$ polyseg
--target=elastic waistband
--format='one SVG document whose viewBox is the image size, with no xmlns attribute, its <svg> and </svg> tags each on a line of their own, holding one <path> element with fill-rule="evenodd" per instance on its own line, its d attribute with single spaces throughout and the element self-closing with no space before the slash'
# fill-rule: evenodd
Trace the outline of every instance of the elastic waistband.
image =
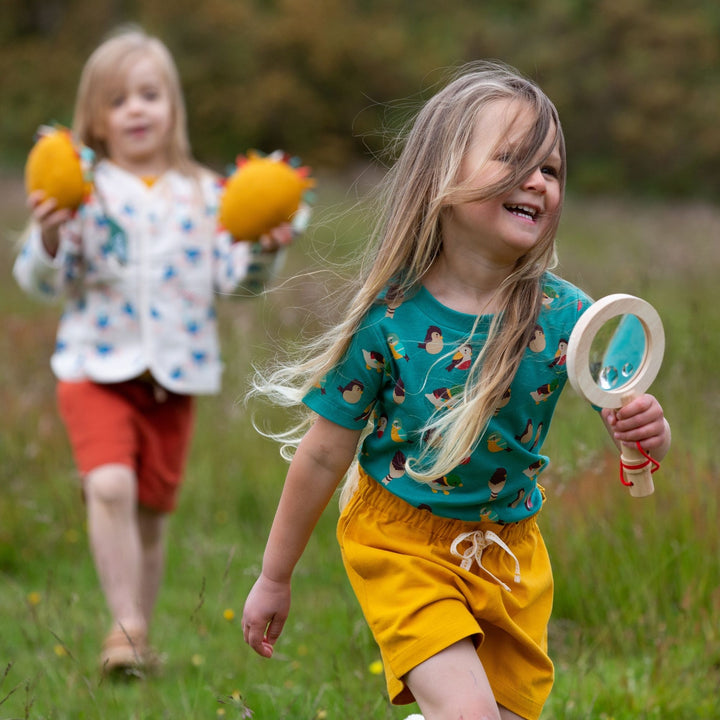
<svg viewBox="0 0 720 720">
<path fill-rule="evenodd" d="M 529 533 L 537 531 L 537 524 L 535 515 L 517 522 L 504 524 L 487 521 L 467 521 L 434 515 L 429 511 L 416 508 L 386 489 L 358 466 L 359 484 L 353 498 L 403 523 L 413 527 L 432 537 L 445 538 L 451 541 L 464 533 L 470 533 L 480 530 L 484 532 L 491 531 L 507 541 L 512 542 L 523 538 Z"/>
</svg>

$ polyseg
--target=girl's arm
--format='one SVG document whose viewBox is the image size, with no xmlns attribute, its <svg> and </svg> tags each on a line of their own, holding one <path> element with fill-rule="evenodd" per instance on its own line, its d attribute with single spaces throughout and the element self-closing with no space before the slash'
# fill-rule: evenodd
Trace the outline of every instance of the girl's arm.
<svg viewBox="0 0 720 720">
<path fill-rule="evenodd" d="M 291 589 L 291 575 L 306 546 L 314 527 L 356 454 L 360 431 L 346 429 L 319 416 L 299 445 L 290 466 L 265 550 L 261 574 L 247 598 L 243 613 L 243 626 L 244 640 L 259 654 L 269 659 L 289 613 Z"/>
<path fill-rule="evenodd" d="M 665 418 L 662 407 L 655 397 L 647 393 L 636 398 L 626 405 L 616 410 L 606 408 L 602 412 L 602 417 L 611 436 L 620 449 L 620 443 L 634 444 L 640 441 L 642 448 L 646 451 L 655 459 L 659 461 L 665 456 L 669 449 L 671 442 L 671 430 L 669 424 Z"/>
<path fill-rule="evenodd" d="M 73 213 L 68 209 L 58 209 L 54 199 L 45 199 L 43 191 L 36 191 L 28 196 L 28 205 L 32 211 L 32 220 L 25 233 L 23 245 L 13 267 L 13 275 L 22 289 L 41 300 L 52 302 L 59 298 L 68 284 L 78 277 L 79 249 L 79 239 L 68 230 Z M 72 247 L 65 243 L 65 237 L 73 239 Z M 61 233 L 64 237 L 61 244 Z"/>
<path fill-rule="evenodd" d="M 221 293 L 241 297 L 253 297 L 262 293 L 277 275 L 283 264 L 287 248 L 295 236 L 289 224 L 283 224 L 271 230 L 267 235 L 263 235 L 257 242 L 234 241 L 226 231 L 219 231 L 217 238 L 220 262 L 216 264 L 214 283 L 216 290 Z"/>
</svg>

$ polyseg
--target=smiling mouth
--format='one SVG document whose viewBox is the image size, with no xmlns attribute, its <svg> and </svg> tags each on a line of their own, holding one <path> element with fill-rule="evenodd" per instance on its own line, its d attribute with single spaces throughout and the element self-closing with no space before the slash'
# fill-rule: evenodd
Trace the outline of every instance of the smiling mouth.
<svg viewBox="0 0 720 720">
<path fill-rule="evenodd" d="M 511 213 L 521 218 L 528 220 L 535 221 L 540 214 L 537 208 L 524 205 L 509 205 L 504 205 L 503 207 Z"/>
</svg>

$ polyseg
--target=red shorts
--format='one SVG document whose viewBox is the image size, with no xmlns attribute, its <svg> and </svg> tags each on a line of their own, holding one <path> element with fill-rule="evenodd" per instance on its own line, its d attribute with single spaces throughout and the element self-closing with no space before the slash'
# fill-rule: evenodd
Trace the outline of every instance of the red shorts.
<svg viewBox="0 0 720 720">
<path fill-rule="evenodd" d="M 130 467 L 135 471 L 138 481 L 138 498 L 141 505 L 160 512 L 168 512 L 174 509 L 178 491 L 184 472 L 194 425 L 194 397 L 162 391 L 162 397 L 156 397 L 156 387 L 150 382 L 137 379 L 119 383 L 100 384 L 89 381 L 73 382 L 59 381 L 57 388 L 59 410 L 67 430 L 77 466 L 83 476 L 92 470 L 106 464 L 122 464 Z"/>
</svg>

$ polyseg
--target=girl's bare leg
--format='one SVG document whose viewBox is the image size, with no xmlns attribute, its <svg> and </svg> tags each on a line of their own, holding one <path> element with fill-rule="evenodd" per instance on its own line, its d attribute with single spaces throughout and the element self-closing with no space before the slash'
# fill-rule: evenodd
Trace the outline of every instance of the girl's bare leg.
<svg viewBox="0 0 720 720">
<path fill-rule="evenodd" d="M 499 707 L 496 702 L 486 674 L 470 639 L 465 639 L 447 648 L 411 670 L 406 677 L 406 681 L 423 713 L 425 720 L 520 720 L 519 716 L 504 708 Z"/>
<path fill-rule="evenodd" d="M 147 622 L 142 610 L 141 593 L 142 569 L 142 547 L 137 514 L 137 485 L 134 471 L 128 466 L 117 464 L 108 464 L 91 471 L 84 480 L 90 546 L 102 589 L 113 619 L 114 628 L 132 634 L 147 635 Z"/>
<path fill-rule="evenodd" d="M 140 536 L 142 559 L 140 586 L 140 608 L 145 622 L 146 628 L 150 627 L 152 616 L 163 575 L 165 556 L 165 546 L 164 539 L 166 520 L 167 515 L 139 507 L 138 512 L 138 521 Z"/>
</svg>

